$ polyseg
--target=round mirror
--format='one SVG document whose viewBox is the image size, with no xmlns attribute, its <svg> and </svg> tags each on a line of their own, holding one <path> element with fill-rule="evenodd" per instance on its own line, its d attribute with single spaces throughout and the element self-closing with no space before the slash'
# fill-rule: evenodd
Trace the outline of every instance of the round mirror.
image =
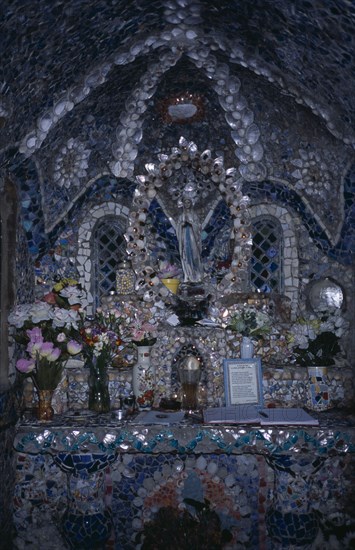
<svg viewBox="0 0 355 550">
<path fill-rule="evenodd" d="M 311 308 L 316 312 L 325 311 L 331 309 L 341 309 L 344 304 L 344 293 L 342 287 L 336 282 L 329 278 L 325 278 L 312 283 L 309 288 L 308 298 Z"/>
</svg>

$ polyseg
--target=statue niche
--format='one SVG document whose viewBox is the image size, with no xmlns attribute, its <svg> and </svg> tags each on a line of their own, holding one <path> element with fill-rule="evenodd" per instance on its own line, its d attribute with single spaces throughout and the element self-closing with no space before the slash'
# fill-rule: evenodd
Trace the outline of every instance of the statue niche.
<svg viewBox="0 0 355 550">
<path fill-rule="evenodd" d="M 176 224 L 176 230 L 179 246 L 180 260 L 183 273 L 183 283 L 198 283 L 202 282 L 203 276 L 202 253 L 202 227 L 193 202 L 189 197 L 183 196 L 181 211 Z"/>
<path fill-rule="evenodd" d="M 213 159 L 209 150 L 199 153 L 195 144 L 180 137 L 178 148 L 173 148 L 171 155 L 158 155 L 160 164 L 146 164 L 147 176 L 137 176 L 138 183 L 133 200 L 129 226 L 126 233 L 127 249 L 138 279 L 137 289 L 145 301 L 163 300 L 173 303 L 173 298 L 158 278 L 159 262 L 163 260 L 179 266 L 183 275 L 183 282 L 180 298 L 184 299 L 184 291 L 188 290 L 186 298 L 206 296 L 208 292 L 216 296 L 238 290 L 243 291 L 250 254 L 251 240 L 248 213 L 249 198 L 241 193 L 242 182 L 235 167 L 225 170 L 222 157 Z M 216 228 L 222 218 L 223 224 Z M 224 210 L 225 218 L 220 216 Z"/>
</svg>

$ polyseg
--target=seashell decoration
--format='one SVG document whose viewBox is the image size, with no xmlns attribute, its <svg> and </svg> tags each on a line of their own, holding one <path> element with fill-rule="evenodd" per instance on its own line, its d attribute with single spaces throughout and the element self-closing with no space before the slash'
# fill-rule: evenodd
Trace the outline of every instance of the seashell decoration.
<svg viewBox="0 0 355 550">
<path fill-rule="evenodd" d="M 212 52 L 218 50 L 225 53 L 227 60 L 247 68 L 271 82 L 275 82 L 295 98 L 296 102 L 305 106 L 322 119 L 330 132 L 345 143 L 350 144 L 352 140 L 340 131 L 331 111 L 323 105 L 319 105 L 316 99 L 298 89 L 294 84 L 288 83 L 278 75 L 272 73 L 271 67 L 259 59 L 247 54 L 240 44 L 231 45 L 225 36 L 218 34 L 205 34 L 202 29 L 194 26 L 202 23 L 200 2 L 186 2 L 182 0 L 170 0 L 164 7 L 164 20 L 168 25 L 155 34 L 148 35 L 143 39 L 129 44 L 128 50 L 120 50 L 113 53 L 109 60 L 105 60 L 95 68 L 91 68 L 83 79 L 81 84 L 69 90 L 56 100 L 51 111 L 39 117 L 35 127 L 22 140 L 19 148 L 21 153 L 29 156 L 40 147 L 56 123 L 82 101 L 95 89 L 106 81 L 114 65 L 125 65 L 133 61 L 139 56 L 161 47 L 166 49 L 160 56 L 160 62 L 152 72 L 144 77 L 132 96 L 137 100 L 135 111 L 134 104 L 130 104 L 130 112 L 135 113 L 138 120 L 145 110 L 148 90 L 150 88 L 150 98 L 155 93 L 157 81 L 167 69 L 173 65 L 182 54 L 182 50 L 199 67 L 204 69 L 208 78 L 214 80 L 213 86 L 220 97 L 220 103 L 225 112 L 227 123 L 235 130 L 239 129 L 233 121 L 236 112 L 244 113 L 243 126 L 247 129 L 252 123 L 252 113 L 248 110 L 246 99 L 239 95 L 241 83 L 238 77 L 229 74 L 229 65 L 218 63 Z M 130 164 L 125 170 L 125 174 L 133 174 Z M 117 170 L 116 162 L 111 165 Z M 254 152 L 254 162 L 257 156 Z M 141 102 L 139 96 L 142 91 Z M 257 142 L 248 142 L 252 145 Z M 141 124 L 134 127 L 140 128 Z"/>
<path fill-rule="evenodd" d="M 110 169 L 115 176 L 126 177 L 133 177 L 134 169 L 134 161 L 138 153 L 137 146 L 140 142 L 142 138 L 142 123 L 141 116 L 147 108 L 147 103 L 152 96 L 155 90 L 162 73 L 166 72 L 181 57 L 181 52 L 176 52 L 175 56 L 170 53 L 162 57 L 160 64 L 153 64 L 149 67 L 147 72 L 140 80 L 138 87 L 133 90 L 130 97 L 126 101 L 125 105 L 126 109 L 120 116 L 120 122 L 123 127 L 115 129 L 117 134 L 118 142 L 112 146 L 112 151 L 116 161 L 110 162 Z M 150 199 L 155 195 L 154 190 L 150 190 Z M 122 160 L 127 160 L 126 166 L 124 167 Z M 120 167 L 117 161 L 121 162 Z"/>
<path fill-rule="evenodd" d="M 323 196 L 325 200 L 328 193 L 332 188 L 332 176 L 326 160 L 322 158 L 321 154 L 315 151 L 307 151 L 303 149 L 298 150 L 299 157 L 291 160 L 291 163 L 296 169 L 292 171 L 291 175 L 296 181 L 294 185 L 296 189 L 300 190 L 308 196 Z"/>
<path fill-rule="evenodd" d="M 127 250 L 139 280 L 145 281 L 143 272 L 149 268 L 148 235 L 144 220 L 151 199 L 155 197 L 165 177 L 165 168 L 174 175 L 174 180 L 178 180 L 178 172 L 188 166 L 193 158 L 194 162 L 191 177 L 197 182 L 203 173 L 207 177 L 205 181 L 212 180 L 220 190 L 222 195 L 230 206 L 232 218 L 236 220 L 242 216 L 243 224 L 234 224 L 231 237 L 235 244 L 235 257 L 239 260 L 233 262 L 230 271 L 217 286 L 225 294 L 235 290 L 238 279 L 244 271 L 248 269 L 251 241 L 247 210 L 250 201 L 248 197 L 242 194 L 241 189 L 240 175 L 235 168 L 225 169 L 222 157 L 212 158 L 211 150 L 205 150 L 200 154 L 195 143 L 181 136 L 179 140 L 179 147 L 171 148 L 171 155 L 158 155 L 159 164 L 147 163 L 145 167 L 147 174 L 137 176 L 138 185 L 135 191 L 129 226 L 125 235 Z M 143 295 L 143 300 L 150 302 L 154 301 L 158 303 L 162 297 L 169 299 L 166 290 L 158 280 L 154 282 L 150 279 L 148 284 L 144 282 L 139 290 Z M 198 185 L 190 188 L 193 195 L 199 192 Z M 181 192 L 190 193 L 187 184 Z M 172 185 L 172 193 L 177 191 Z M 210 182 L 210 190 L 214 184 Z M 179 193 L 176 197 L 180 200 Z"/>
<path fill-rule="evenodd" d="M 61 149 L 55 160 L 54 166 L 53 177 L 54 180 L 58 186 L 68 188 L 68 189 L 72 186 L 78 187 L 80 184 L 80 180 L 87 176 L 88 160 L 92 150 L 87 149 L 83 143 L 76 139 L 70 138 L 67 142 Z"/>
</svg>

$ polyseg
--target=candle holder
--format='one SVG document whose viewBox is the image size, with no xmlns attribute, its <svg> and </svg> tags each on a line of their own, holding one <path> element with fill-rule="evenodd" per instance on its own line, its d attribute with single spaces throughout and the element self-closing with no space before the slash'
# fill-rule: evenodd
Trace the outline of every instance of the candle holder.
<svg viewBox="0 0 355 550">
<path fill-rule="evenodd" d="M 198 400 L 198 388 L 201 375 L 201 367 L 199 359 L 194 356 L 190 355 L 182 359 L 178 368 L 178 374 L 182 388 L 182 402 L 181 407 L 183 411 L 190 412 L 197 411 L 199 407 Z"/>
</svg>

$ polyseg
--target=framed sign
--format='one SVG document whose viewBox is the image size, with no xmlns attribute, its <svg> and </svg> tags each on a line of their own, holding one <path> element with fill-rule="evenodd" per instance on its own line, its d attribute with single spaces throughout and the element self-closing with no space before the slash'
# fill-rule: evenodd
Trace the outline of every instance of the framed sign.
<svg viewBox="0 0 355 550">
<path fill-rule="evenodd" d="M 262 378 L 261 363 L 260 357 L 250 359 L 225 359 L 223 363 L 224 369 L 224 378 L 226 406 L 233 405 L 253 404 L 254 405 L 263 406 Z"/>
</svg>

